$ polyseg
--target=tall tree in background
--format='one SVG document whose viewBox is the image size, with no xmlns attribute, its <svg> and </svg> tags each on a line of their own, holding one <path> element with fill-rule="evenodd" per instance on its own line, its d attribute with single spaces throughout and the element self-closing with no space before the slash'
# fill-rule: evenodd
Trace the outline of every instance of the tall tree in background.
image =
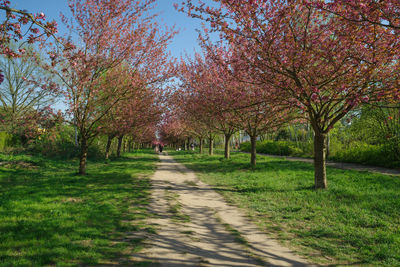
<svg viewBox="0 0 400 267">
<path fill-rule="evenodd" d="M 52 81 L 52 77 L 40 67 L 40 56 L 34 51 L 32 47 L 28 48 L 23 48 L 26 52 L 18 57 L 3 56 L 0 59 L 0 67 L 4 72 L 4 81 L 0 86 L 0 97 L 1 111 L 3 118 L 3 124 L 7 126 L 5 130 L 10 133 L 15 133 L 18 129 L 22 128 L 26 117 L 31 117 L 31 115 L 36 113 L 35 110 L 41 110 L 47 107 L 54 102 L 59 90 L 56 84 Z M 15 45 L 10 46 L 15 48 Z"/>
<path fill-rule="evenodd" d="M 128 136 L 152 124 L 157 125 L 161 118 L 162 111 L 159 104 L 160 98 L 161 98 L 159 90 L 156 90 L 146 83 L 138 84 L 136 88 L 133 88 L 128 97 L 118 102 L 100 122 L 101 132 L 107 135 L 108 138 L 106 148 L 106 161 L 109 157 L 110 149 L 112 140 L 116 137 L 118 140 L 117 156 L 120 156 L 122 141 L 124 136 Z"/>
<path fill-rule="evenodd" d="M 233 86 L 225 67 L 217 64 L 213 58 L 215 56 L 224 57 L 226 52 L 222 48 L 215 51 L 208 51 L 204 50 L 204 57 L 200 54 L 196 54 L 194 59 L 181 62 L 179 78 L 182 82 L 181 87 L 181 99 L 179 102 L 183 105 L 186 112 L 191 114 L 194 119 L 201 122 L 209 128 L 211 132 L 217 132 L 224 135 L 225 139 L 224 150 L 224 158 L 230 158 L 230 140 L 233 134 L 238 130 L 234 122 L 235 118 L 232 108 L 233 102 L 237 100 L 231 98 L 229 88 Z"/>
</svg>

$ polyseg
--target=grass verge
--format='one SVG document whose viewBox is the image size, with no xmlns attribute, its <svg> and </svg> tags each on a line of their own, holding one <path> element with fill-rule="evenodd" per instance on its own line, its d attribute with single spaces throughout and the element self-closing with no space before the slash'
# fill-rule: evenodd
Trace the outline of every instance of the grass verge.
<svg viewBox="0 0 400 267">
<path fill-rule="evenodd" d="M 87 176 L 76 176 L 78 164 L 77 160 L 53 160 L 40 157 L 24 155 L 14 156 L 0 155 L 0 161 L 6 163 L 0 166 L 0 266 L 79 266 L 116 264 L 134 266 L 146 266 L 146 263 L 132 263 L 128 255 L 141 249 L 146 233 L 154 230 L 145 225 L 145 219 L 150 215 L 147 208 L 150 200 L 150 182 L 149 177 L 153 172 L 158 159 L 151 150 L 127 154 L 122 158 L 113 160 L 108 165 L 100 161 L 88 161 Z"/>
<path fill-rule="evenodd" d="M 329 190 L 313 190 L 314 178 L 312 165 L 300 162 L 292 162 L 281 159 L 259 156 L 256 169 L 252 169 L 249 163 L 249 154 L 233 153 L 231 160 L 224 160 L 220 154 L 211 156 L 182 151 L 171 151 L 170 154 L 177 160 L 198 173 L 200 178 L 205 182 L 212 185 L 230 201 L 247 210 L 254 220 L 260 224 L 262 228 L 309 258 L 311 262 L 347 265 L 400 266 L 400 178 L 370 173 L 344 170 L 331 168 L 327 168 Z"/>
</svg>

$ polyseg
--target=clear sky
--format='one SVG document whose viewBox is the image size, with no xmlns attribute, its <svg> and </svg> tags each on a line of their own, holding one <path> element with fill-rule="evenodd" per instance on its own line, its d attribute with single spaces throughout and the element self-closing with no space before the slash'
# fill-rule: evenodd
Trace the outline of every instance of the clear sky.
<svg viewBox="0 0 400 267">
<path fill-rule="evenodd" d="M 170 51 L 173 56 L 178 57 L 186 52 L 193 54 L 194 49 L 199 50 L 197 43 L 197 35 L 196 28 L 201 28 L 201 21 L 188 17 L 186 14 L 176 11 L 172 4 L 176 3 L 180 3 L 182 0 L 157 0 L 157 5 L 156 12 L 160 13 L 159 20 L 162 24 L 170 26 L 176 25 L 180 32 L 174 39 L 170 46 Z M 11 0 L 11 6 L 20 9 L 24 9 L 32 13 L 44 12 L 46 14 L 47 20 L 51 20 L 55 19 L 59 25 L 59 34 L 65 34 L 65 28 L 61 23 L 60 16 L 61 12 L 69 17 L 70 15 L 67 0 Z"/>
</svg>

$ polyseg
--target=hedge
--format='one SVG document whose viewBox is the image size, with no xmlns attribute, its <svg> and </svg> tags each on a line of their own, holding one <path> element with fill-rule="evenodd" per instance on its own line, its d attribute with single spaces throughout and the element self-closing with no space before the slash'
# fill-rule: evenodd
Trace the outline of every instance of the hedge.
<svg viewBox="0 0 400 267">
<path fill-rule="evenodd" d="M 394 168 L 400 168 L 400 160 L 398 155 L 392 144 L 380 145 L 372 145 L 361 142 L 353 142 L 348 146 L 331 144 L 331 149 L 329 159 L 339 162 L 358 163 L 367 165 Z M 273 141 L 269 140 L 267 141 L 258 141 L 256 148 L 258 153 L 285 156 L 289 156 L 312 157 L 312 149 L 308 143 L 298 145 L 304 149 L 297 147 L 295 142 L 287 141 Z M 240 145 L 240 150 L 246 152 L 251 152 L 251 142 L 245 142 Z"/>
</svg>

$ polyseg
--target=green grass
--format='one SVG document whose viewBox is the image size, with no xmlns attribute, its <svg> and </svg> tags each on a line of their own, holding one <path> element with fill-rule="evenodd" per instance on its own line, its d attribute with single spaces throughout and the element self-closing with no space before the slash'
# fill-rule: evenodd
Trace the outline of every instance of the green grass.
<svg viewBox="0 0 400 267">
<path fill-rule="evenodd" d="M 252 217 L 262 228 L 301 253 L 309 256 L 310 260 L 318 263 L 367 265 L 380 266 L 400 266 L 400 178 L 370 173 L 327 168 L 329 190 L 319 191 L 314 190 L 313 166 L 307 163 L 291 162 L 281 159 L 258 156 L 257 167 L 252 171 L 249 161 L 249 154 L 234 153 L 230 160 L 223 159 L 221 155 L 210 156 L 181 151 L 179 152 L 171 151 L 169 154 L 188 167 L 198 172 L 201 179 L 212 185 L 230 201 L 246 209 Z"/>
<path fill-rule="evenodd" d="M 105 165 L 102 161 L 88 161 L 87 176 L 76 176 L 78 164 L 77 160 L 54 160 L 26 155 L 12 156 L 0 155 L 0 162 L 12 162 L 0 165 L 0 266 L 80 266 L 106 264 L 119 264 L 133 266 L 146 266 L 146 263 L 132 263 L 128 255 L 141 249 L 145 234 L 155 230 L 145 225 L 145 219 L 150 215 L 147 209 L 150 199 L 150 182 L 149 177 L 153 172 L 158 158 L 151 152 L 144 151 L 128 154 Z"/>
<path fill-rule="evenodd" d="M 190 222 L 190 216 L 187 215 L 182 212 L 182 206 L 180 202 L 178 200 L 179 196 L 177 193 L 169 191 L 165 191 L 167 203 L 168 203 L 168 211 L 171 215 L 171 219 L 176 222 L 183 222 L 185 223 Z"/>
</svg>

